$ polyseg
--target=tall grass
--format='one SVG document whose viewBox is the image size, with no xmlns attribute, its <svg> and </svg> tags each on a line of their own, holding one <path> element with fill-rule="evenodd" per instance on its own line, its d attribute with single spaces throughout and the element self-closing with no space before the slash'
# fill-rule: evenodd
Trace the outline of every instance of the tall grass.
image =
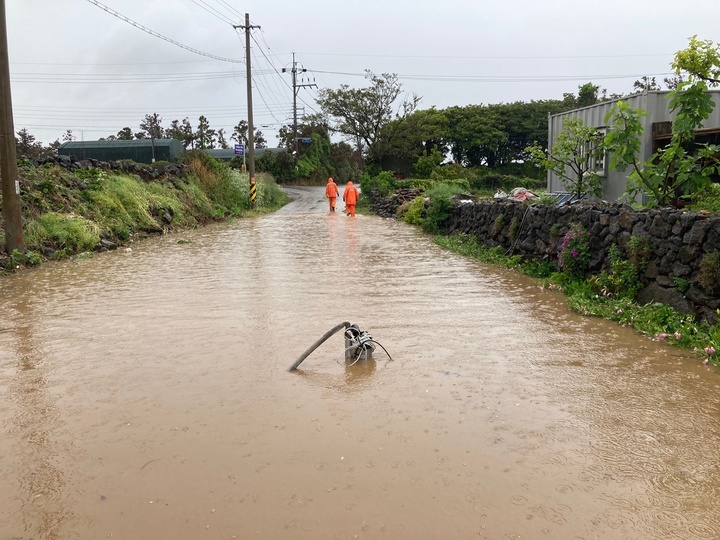
<svg viewBox="0 0 720 540">
<path fill-rule="evenodd" d="M 71 214 L 60 214 L 52 212 L 39 216 L 28 223 L 25 232 L 25 239 L 28 249 L 41 251 L 45 247 L 50 247 L 58 251 L 59 256 L 91 250 L 98 245 L 100 238 L 100 229 L 97 224 L 83 217 Z"/>
</svg>

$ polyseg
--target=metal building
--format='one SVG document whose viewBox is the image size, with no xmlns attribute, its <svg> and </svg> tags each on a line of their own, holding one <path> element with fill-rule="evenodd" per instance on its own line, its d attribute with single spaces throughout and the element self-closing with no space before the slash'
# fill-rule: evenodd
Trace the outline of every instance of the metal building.
<svg viewBox="0 0 720 540">
<path fill-rule="evenodd" d="M 149 164 L 155 161 L 174 161 L 186 151 L 180 141 L 173 139 L 139 139 L 137 140 L 108 140 L 86 141 L 71 141 L 63 143 L 58 149 L 58 154 L 76 157 L 78 159 L 95 159 L 101 161 L 131 160 L 138 163 L 145 163 Z"/>
<path fill-rule="evenodd" d="M 601 132 L 606 131 L 608 127 L 604 120 L 605 116 L 615 107 L 618 101 L 626 102 L 632 109 L 644 109 L 648 115 L 640 119 L 644 129 L 638 157 L 639 164 L 647 161 L 657 149 L 663 146 L 669 141 L 671 134 L 671 123 L 675 116 L 669 112 L 669 91 L 649 91 L 549 116 L 548 148 L 552 148 L 558 135 L 562 130 L 564 120 L 569 117 L 579 117 L 586 126 L 594 126 Z M 627 175 L 631 171 L 621 172 L 609 169 L 609 155 L 597 162 L 595 171 L 603 178 L 603 200 L 614 201 L 623 197 L 627 182 Z M 702 129 L 696 131 L 696 138 L 702 142 L 713 141 L 720 136 L 720 91 L 711 91 L 710 93 L 715 105 L 711 115 L 704 123 Z M 566 191 L 561 179 L 552 172 L 548 172 L 547 182 L 548 192 L 556 193 Z M 646 203 L 643 199 L 638 203 Z"/>
</svg>

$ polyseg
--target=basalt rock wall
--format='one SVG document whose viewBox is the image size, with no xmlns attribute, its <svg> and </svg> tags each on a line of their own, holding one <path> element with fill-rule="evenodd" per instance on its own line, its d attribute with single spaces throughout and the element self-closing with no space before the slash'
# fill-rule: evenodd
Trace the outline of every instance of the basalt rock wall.
<svg viewBox="0 0 720 540">
<path fill-rule="evenodd" d="M 580 224 L 589 232 L 591 253 L 590 272 L 597 273 L 610 267 L 609 252 L 614 243 L 626 253 L 631 236 L 644 236 L 650 248 L 649 262 L 642 277 L 645 287 L 638 298 L 642 302 L 658 301 L 672 306 L 681 311 L 695 312 L 712 321 L 716 320 L 720 301 L 720 278 L 714 289 L 703 286 L 697 281 L 701 262 L 705 254 L 720 251 L 720 216 L 716 214 L 704 214 L 671 209 L 653 209 L 637 211 L 626 205 L 616 204 L 578 203 L 570 205 L 526 205 L 515 202 L 484 202 L 458 201 L 445 227 L 446 234 L 464 233 L 473 235 L 489 247 L 500 246 L 509 250 L 509 254 L 519 254 L 527 258 L 549 260 L 556 264 L 564 235 L 572 224 Z"/>
<path fill-rule="evenodd" d="M 183 174 L 186 165 L 177 163 L 157 165 L 153 166 L 126 161 L 110 161 L 106 162 L 93 159 L 83 159 L 79 160 L 73 156 L 58 155 L 57 156 L 28 160 L 30 164 L 36 167 L 48 164 L 72 170 L 96 168 L 128 174 L 135 174 L 147 181 L 155 180 L 167 176 L 174 177 Z"/>
</svg>

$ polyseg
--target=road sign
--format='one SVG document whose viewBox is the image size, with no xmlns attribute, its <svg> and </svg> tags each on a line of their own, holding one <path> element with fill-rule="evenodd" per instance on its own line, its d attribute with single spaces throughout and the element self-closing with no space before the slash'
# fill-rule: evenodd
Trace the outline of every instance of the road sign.
<svg viewBox="0 0 720 540">
<path fill-rule="evenodd" d="M 303 144 L 310 144 L 312 141 L 312 139 L 310 138 L 302 138 L 300 139 Z"/>
<path fill-rule="evenodd" d="M 236 144 L 234 147 L 234 151 L 235 155 L 240 156 L 244 156 L 245 152 L 245 148 L 244 145 L 240 144 Z"/>
</svg>

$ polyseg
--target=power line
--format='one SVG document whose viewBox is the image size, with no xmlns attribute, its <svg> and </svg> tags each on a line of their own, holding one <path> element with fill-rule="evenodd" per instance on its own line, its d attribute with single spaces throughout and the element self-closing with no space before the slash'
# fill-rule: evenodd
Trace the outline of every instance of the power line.
<svg viewBox="0 0 720 540">
<path fill-rule="evenodd" d="M 203 9 L 223 22 L 232 25 L 234 22 L 223 14 L 219 12 L 219 11 L 212 7 L 202 0 L 190 0 L 195 4 Z"/>
<path fill-rule="evenodd" d="M 337 56 L 341 57 L 394 58 L 421 59 L 442 59 L 446 60 L 463 59 L 483 59 L 488 60 L 531 59 L 535 60 L 550 59 L 586 59 L 619 58 L 654 57 L 673 57 L 674 53 L 633 54 L 603 55 L 561 55 L 539 56 L 458 56 L 454 55 L 450 56 L 434 55 L 393 55 L 375 54 L 329 53 L 323 52 L 319 53 L 307 52 L 297 54 L 320 56 Z"/>
<path fill-rule="evenodd" d="M 86 0 L 90 3 L 100 8 L 121 20 L 155 37 L 162 39 L 179 47 L 194 53 L 221 61 L 233 63 L 243 63 L 243 60 L 239 59 L 234 59 L 217 56 L 209 53 L 206 53 L 197 49 L 190 47 L 156 32 L 136 22 L 104 5 L 96 0 Z"/>
<path fill-rule="evenodd" d="M 243 17 L 243 14 L 239 11 L 234 8 L 230 5 L 224 0 L 217 0 L 217 1 L 225 6 L 235 15 L 241 18 Z"/>
<path fill-rule="evenodd" d="M 415 80 L 449 82 L 523 82 L 560 82 L 564 81 L 587 80 L 620 79 L 647 76 L 665 76 L 672 75 L 671 71 L 662 73 L 625 74 L 617 75 L 560 75 L 556 76 L 542 75 L 533 76 L 523 75 L 482 75 L 478 76 L 466 75 L 408 75 L 398 74 L 396 78 L 406 80 Z M 361 77 L 365 78 L 368 74 L 355 72 L 341 72 L 321 70 L 312 70 L 318 73 L 347 76 Z"/>
</svg>

